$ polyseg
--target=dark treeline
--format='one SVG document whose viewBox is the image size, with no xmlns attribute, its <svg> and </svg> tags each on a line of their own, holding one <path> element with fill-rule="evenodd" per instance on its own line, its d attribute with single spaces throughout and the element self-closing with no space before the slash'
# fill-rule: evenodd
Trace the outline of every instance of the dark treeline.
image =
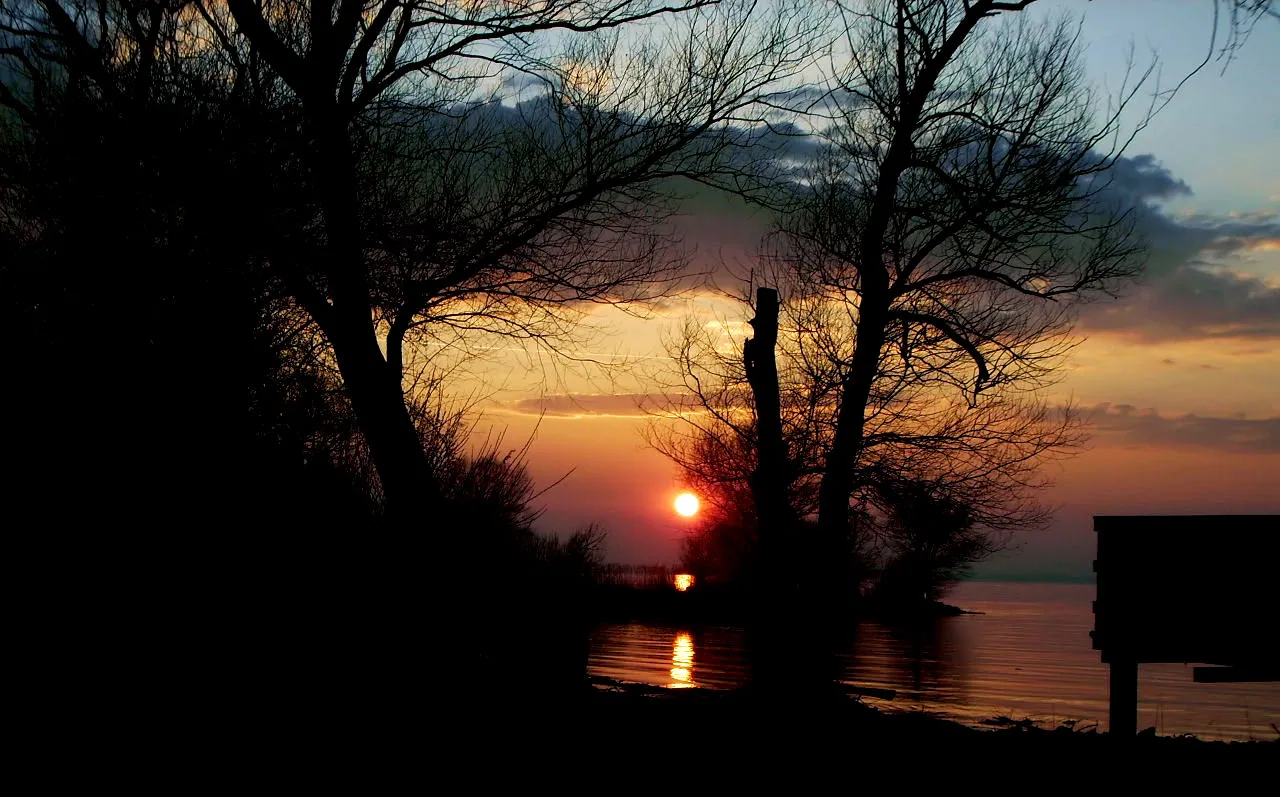
<svg viewBox="0 0 1280 797">
<path fill-rule="evenodd" d="M 395 660 L 420 644 L 405 639 L 404 613 L 434 604 L 444 637 L 487 622 L 474 666 L 530 645 L 536 662 L 549 621 L 573 628 L 602 553 L 600 532 L 590 528 L 561 540 L 533 533 L 535 492 L 520 450 L 495 441 L 478 451 L 469 448 L 466 414 L 448 404 L 437 376 L 424 371 L 405 381 L 403 406 L 424 471 L 424 493 L 436 497 L 410 515 L 388 512 L 388 487 L 330 335 L 288 285 L 296 261 L 323 260 L 328 245 L 304 107 L 276 77 L 224 52 L 186 49 L 198 4 L 106 3 L 5 5 L 0 152 L 0 328 L 6 343 L 6 450 L 11 459 L 5 486 L 12 514 L 60 541 L 32 560 L 51 605 L 73 585 L 92 586 L 98 600 L 70 605 L 78 629 L 96 624 L 95 606 L 112 607 L 118 622 L 86 644 L 119 651 L 201 625 L 202 611 L 227 612 L 277 678 L 308 657 L 333 656 L 325 637 L 364 639 L 367 657 L 391 670 L 424 662 Z M 361 178 L 373 181 L 388 162 L 366 129 L 355 129 L 351 139 L 362 153 Z M 366 230 L 389 226 L 403 209 L 384 198 L 361 213 Z"/>
</svg>

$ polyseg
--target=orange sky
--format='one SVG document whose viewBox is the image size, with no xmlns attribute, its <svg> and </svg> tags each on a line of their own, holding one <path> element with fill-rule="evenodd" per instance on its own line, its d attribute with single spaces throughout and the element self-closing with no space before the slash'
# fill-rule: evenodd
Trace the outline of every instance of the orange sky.
<svg viewBox="0 0 1280 797">
<path fill-rule="evenodd" d="M 1280 513 L 1280 453 L 1228 452 L 1197 444 L 1130 441 L 1124 431 L 1096 431 L 1089 450 L 1064 463 L 1049 466 L 1056 483 L 1046 494 L 1046 501 L 1060 507 L 1052 528 L 1022 538 L 1022 550 L 988 565 L 989 572 L 1086 575 L 1093 555 L 1090 517 L 1094 514 L 1155 513 Z M 568 531 L 594 519 L 610 529 L 609 552 L 611 559 L 634 562 L 676 561 L 680 538 L 689 522 L 672 512 L 672 502 L 681 487 L 669 462 L 644 444 L 641 433 L 648 418 L 586 415 L 576 417 L 544 416 L 530 454 L 531 469 L 538 483 L 548 484 L 571 470 L 569 478 L 542 498 L 547 510 L 542 522 L 543 529 Z M 533 431 L 537 417 L 491 412 L 486 422 L 507 426 L 509 440 L 521 440 Z"/>
<path fill-rule="evenodd" d="M 1044 500 L 1060 508 L 1051 528 L 1022 537 L 1019 549 L 984 566 L 986 573 L 1002 575 L 1087 576 L 1094 543 L 1089 518 L 1094 514 L 1153 513 L 1280 513 L 1280 351 L 1265 341 L 1232 340 L 1137 343 L 1127 335 L 1094 334 L 1074 352 L 1057 394 L 1094 410 L 1091 446 L 1071 460 L 1048 466 L 1056 481 Z M 620 562 L 675 562 L 688 521 L 672 512 L 672 501 L 682 487 L 670 463 L 645 444 L 643 430 L 655 421 L 636 406 L 635 395 L 654 385 L 648 375 L 662 364 L 638 357 L 636 365 L 610 381 L 579 372 L 565 373 L 541 391 L 515 377 L 518 368 L 504 371 L 507 387 L 488 401 L 477 434 L 505 429 L 507 443 L 521 442 L 536 432 L 529 459 L 534 478 L 542 485 L 573 473 L 541 499 L 547 510 L 540 524 L 547 531 L 567 532 L 593 520 L 609 528 L 609 557 Z M 630 319 L 603 310 L 596 319 L 614 334 L 599 343 L 603 350 L 653 356 L 662 335 L 700 305 L 696 301 L 649 320 Z M 723 317 L 733 305 L 708 302 L 700 307 L 704 318 Z"/>
<path fill-rule="evenodd" d="M 1068 462 L 1052 466 L 1056 481 L 1043 500 L 1061 508 L 1051 528 L 1023 537 L 1019 549 L 984 565 L 982 573 L 1005 576 L 1087 577 L 1093 554 L 1091 515 L 1135 513 L 1280 513 L 1280 309 L 1280 260 L 1280 252 L 1255 243 L 1271 234 L 1276 204 L 1261 200 L 1254 243 L 1216 255 L 1212 269 L 1202 265 L 1206 252 L 1156 249 L 1151 274 L 1119 300 L 1087 308 L 1078 329 L 1083 341 L 1070 357 L 1052 397 L 1092 409 L 1094 421 L 1090 447 Z M 592 313 L 577 353 L 625 363 L 616 374 L 529 358 L 501 351 L 474 372 L 488 394 L 478 435 L 505 429 L 508 443 L 521 442 L 534 432 L 538 413 L 545 412 L 529 455 L 533 474 L 541 485 L 574 473 L 544 496 L 543 530 L 565 533 L 594 520 L 609 528 L 609 558 L 625 562 L 676 562 L 680 537 L 690 524 L 672 511 L 672 500 L 680 488 L 673 466 L 644 443 L 643 428 L 654 421 L 636 406 L 636 395 L 659 393 L 671 375 L 661 342 L 690 317 L 740 331 L 750 312 L 731 301 L 698 294 L 667 304 L 643 320 L 606 308 Z M 696 211 L 689 220 L 689 244 L 702 268 L 723 270 L 720 261 L 749 266 L 749 243 L 759 231 L 758 221 L 718 206 Z M 1231 224 L 1226 215 L 1204 224 Z M 1159 210 L 1162 225 L 1173 215 Z M 1215 227 L 1201 238 L 1215 240 Z"/>
</svg>

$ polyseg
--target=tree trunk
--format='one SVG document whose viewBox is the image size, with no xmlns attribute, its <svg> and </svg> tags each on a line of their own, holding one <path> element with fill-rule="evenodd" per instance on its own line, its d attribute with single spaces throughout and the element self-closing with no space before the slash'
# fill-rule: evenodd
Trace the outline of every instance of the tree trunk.
<svg viewBox="0 0 1280 797">
<path fill-rule="evenodd" d="M 311 168 L 319 194 L 327 241 L 325 269 L 332 303 L 325 331 L 333 347 L 346 390 L 367 443 L 382 486 L 388 519 L 429 525 L 440 520 L 440 487 L 427 465 L 421 442 L 405 404 L 402 386 L 396 375 L 399 369 L 389 362 L 379 347 L 363 256 L 354 156 L 346 127 L 334 106 L 311 110 L 315 143 Z"/>
<path fill-rule="evenodd" d="M 887 278 L 878 283 L 875 279 L 867 280 L 860 306 L 853 363 L 844 385 L 833 441 L 826 458 L 824 475 L 819 489 L 819 561 L 830 570 L 822 580 L 830 590 L 837 590 L 848 574 L 846 566 L 850 555 L 850 498 L 855 486 L 855 469 L 863 442 L 866 409 L 879 364 L 886 333 L 885 328 L 889 307 Z"/>
<path fill-rule="evenodd" d="M 923 64 L 913 84 L 908 85 L 905 64 L 899 59 L 901 113 L 895 124 L 894 136 L 880 167 L 874 199 L 859 243 L 858 264 L 861 292 L 853 363 L 844 382 L 833 440 L 828 452 L 819 493 L 819 527 L 824 563 L 836 568 L 848 556 L 849 500 L 855 485 L 854 469 L 863 444 L 866 408 L 878 369 L 885 338 L 891 301 L 889 272 L 884 262 L 884 240 L 896 206 L 899 180 L 911 161 L 915 134 L 926 103 L 941 73 L 975 26 L 991 11 L 990 2 L 971 5 L 935 54 Z M 902 5 L 898 5 L 898 55 L 906 53 L 908 22 Z M 833 571 L 830 575 L 837 580 L 842 575 Z"/>
<path fill-rule="evenodd" d="M 788 495 L 790 464 L 782 429 L 779 380 L 776 359 L 776 345 L 778 333 L 779 297 L 775 289 L 757 288 L 756 317 L 750 321 L 756 336 L 744 343 L 744 370 L 753 395 L 757 419 L 757 465 L 751 477 L 751 490 L 756 504 L 760 561 L 770 572 L 760 574 L 769 585 L 779 584 L 778 577 L 790 569 L 788 564 L 792 546 L 793 512 Z"/>
</svg>

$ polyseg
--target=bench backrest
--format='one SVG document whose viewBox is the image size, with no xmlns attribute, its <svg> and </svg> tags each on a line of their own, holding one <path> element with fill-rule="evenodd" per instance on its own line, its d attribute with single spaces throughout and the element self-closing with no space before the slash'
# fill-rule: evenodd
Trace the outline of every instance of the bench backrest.
<svg viewBox="0 0 1280 797">
<path fill-rule="evenodd" d="M 1097 575 L 1093 647 L 1101 652 L 1103 661 L 1188 662 L 1242 666 L 1275 665 L 1280 653 L 1280 516 L 1095 516 L 1099 552 L 1093 567 Z"/>
</svg>

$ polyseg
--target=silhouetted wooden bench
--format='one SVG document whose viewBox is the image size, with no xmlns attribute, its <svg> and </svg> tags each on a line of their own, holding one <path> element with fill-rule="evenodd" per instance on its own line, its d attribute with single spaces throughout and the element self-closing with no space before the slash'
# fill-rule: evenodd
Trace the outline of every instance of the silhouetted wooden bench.
<svg viewBox="0 0 1280 797">
<path fill-rule="evenodd" d="M 1093 525 L 1099 540 L 1094 566 L 1097 582 L 1093 646 L 1109 666 L 1110 731 L 1117 735 L 1134 735 L 1137 721 L 1137 676 L 1139 663 L 1174 662 L 1218 665 L 1194 669 L 1196 682 L 1280 681 L 1280 600 L 1280 515 L 1226 516 L 1095 516 Z"/>
</svg>

